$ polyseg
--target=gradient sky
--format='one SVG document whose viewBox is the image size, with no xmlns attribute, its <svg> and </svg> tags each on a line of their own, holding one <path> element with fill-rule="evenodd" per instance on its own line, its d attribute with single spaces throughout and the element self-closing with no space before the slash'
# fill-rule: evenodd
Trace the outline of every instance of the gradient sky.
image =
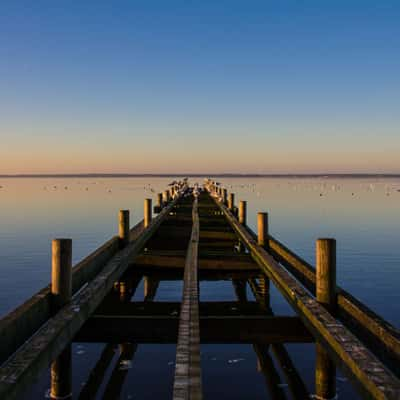
<svg viewBox="0 0 400 400">
<path fill-rule="evenodd" d="M 400 172 L 400 1 L 371 0 L 225 1 L 56 1 L 3 1 L 0 9 L 0 173 L 157 172 L 245 172 L 268 173 L 347 172 Z"/>
</svg>

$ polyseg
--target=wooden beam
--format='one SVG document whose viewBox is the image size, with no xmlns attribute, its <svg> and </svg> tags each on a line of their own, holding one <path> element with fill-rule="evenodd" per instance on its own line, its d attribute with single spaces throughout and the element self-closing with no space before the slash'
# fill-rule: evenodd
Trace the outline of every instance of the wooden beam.
<svg viewBox="0 0 400 400">
<path fill-rule="evenodd" d="M 177 302 L 146 302 L 148 301 L 137 302 L 119 303 L 109 302 L 105 300 L 96 310 L 94 315 L 113 316 L 164 316 L 177 315 L 180 313 L 181 303 Z M 265 310 L 256 302 L 251 302 L 241 303 L 234 301 L 221 301 L 217 302 L 199 302 L 199 313 L 201 317 L 214 316 L 222 316 L 226 317 L 231 316 L 265 316 Z"/>
<path fill-rule="evenodd" d="M 259 267 L 252 259 L 249 255 L 238 255 L 233 256 L 207 257 L 202 257 L 200 256 L 198 262 L 200 270 L 228 270 L 232 271 L 236 270 L 253 271 L 259 271 Z M 185 263 L 185 259 L 183 256 L 163 255 L 162 251 L 160 256 L 156 251 L 151 251 L 142 254 L 135 259 L 135 264 L 132 268 L 140 267 L 153 268 L 184 268 Z"/>
<path fill-rule="evenodd" d="M 286 316 L 272 316 L 260 315 L 246 316 L 240 315 L 232 316 L 199 316 L 201 343 L 309 343 L 315 341 L 298 317 Z M 96 314 L 87 321 L 77 335 L 74 340 L 78 342 L 102 342 L 115 341 L 120 342 L 129 341 L 137 343 L 177 343 L 179 316 L 175 312 L 174 315 L 102 315 Z"/>
</svg>

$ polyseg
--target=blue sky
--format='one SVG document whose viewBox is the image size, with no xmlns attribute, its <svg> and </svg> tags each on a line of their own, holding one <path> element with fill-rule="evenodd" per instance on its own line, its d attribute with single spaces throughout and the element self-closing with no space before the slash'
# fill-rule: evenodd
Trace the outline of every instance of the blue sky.
<svg viewBox="0 0 400 400">
<path fill-rule="evenodd" d="M 43 1 L 32 2 L 2 1 L 0 7 L 0 156 L 0 173 L 101 172 L 400 172 L 400 2 L 396 1 L 123 1 L 119 2 Z"/>
</svg>

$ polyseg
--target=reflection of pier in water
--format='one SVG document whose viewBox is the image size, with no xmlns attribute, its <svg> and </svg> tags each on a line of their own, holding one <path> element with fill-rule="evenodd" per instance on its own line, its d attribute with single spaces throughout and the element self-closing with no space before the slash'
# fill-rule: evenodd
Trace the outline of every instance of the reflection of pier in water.
<svg viewBox="0 0 400 400">
<path fill-rule="evenodd" d="M 373 328 L 361 327 L 372 331 L 363 336 L 363 331 L 357 324 L 356 313 L 367 319 L 373 314 L 349 295 L 335 287 L 335 264 L 334 241 L 325 239 L 317 242 L 317 274 L 313 275 L 305 262 L 296 256 L 269 235 L 267 214 L 258 214 L 258 238 L 246 226 L 246 202 L 235 208 L 233 195 L 212 182 L 208 182 L 206 191 L 194 196 L 186 186 L 173 187 L 174 201 L 167 192 L 160 196 L 155 210 L 161 214 L 152 221 L 150 201 L 145 201 L 145 220 L 130 231 L 126 212 L 120 214 L 120 233 L 116 248 L 113 242 L 82 264 L 80 270 L 75 268 L 72 282 L 73 302 L 63 298 L 65 278 L 60 284 L 59 293 L 53 293 L 57 301 L 56 305 L 63 329 L 69 329 L 67 337 L 59 342 L 46 330 L 41 337 L 42 353 L 48 352 L 47 359 L 54 354 L 59 354 L 51 366 L 51 397 L 68 398 L 71 394 L 71 341 L 105 343 L 99 358 L 79 394 L 80 399 L 95 399 L 102 384 L 103 398 L 111 399 L 118 398 L 138 347 L 142 344 L 177 344 L 176 366 L 173 393 L 173 399 L 202 399 L 200 344 L 244 343 L 252 345 L 258 362 L 257 368 L 264 378 L 271 399 L 310 399 L 307 387 L 285 347 L 286 343 L 315 343 L 316 352 L 315 373 L 315 395 L 324 400 L 335 397 L 335 363 L 339 364 L 365 397 L 395 399 L 399 394 L 396 331 L 387 324 L 381 338 L 372 337 Z M 199 281 L 220 281 L 231 281 L 236 301 L 199 301 Z M 156 301 L 157 290 L 162 281 L 184 281 L 182 302 Z M 283 294 L 299 315 L 275 315 L 270 305 L 270 285 L 272 281 Z M 10 364 L 19 373 L 21 385 L 29 383 L 27 370 L 33 366 L 43 368 L 46 362 L 39 358 L 26 365 Z M 351 326 L 361 330 L 359 340 L 343 324 L 343 297 L 352 304 Z M 95 285 L 101 275 L 97 260 L 101 258 L 105 270 L 114 268 L 123 272 L 107 275 Z M 142 282 L 144 290 L 142 301 L 131 301 Z M 62 311 L 69 307 L 82 318 L 77 322 Z M 58 242 L 61 248 L 53 265 L 63 266 L 62 242 Z M 366 346 L 378 342 L 379 361 Z M 99 293 L 98 301 L 91 303 L 95 293 L 89 290 L 91 283 Z M 11 385 L 4 388 L 12 395 L 21 392 Z M 89 281 L 89 285 L 81 287 L 76 281 L 79 273 L 80 283 Z M 29 340 L 20 351 L 29 351 Z M 312 293 L 318 292 L 316 298 L 302 287 L 300 283 Z M 289 275 L 282 266 L 286 267 L 298 280 Z M 111 375 L 105 373 L 114 362 Z M 111 249 L 112 257 L 105 254 Z M 19 349 L 12 357 L 18 357 Z M 50 319 L 47 324 L 56 323 Z"/>
</svg>

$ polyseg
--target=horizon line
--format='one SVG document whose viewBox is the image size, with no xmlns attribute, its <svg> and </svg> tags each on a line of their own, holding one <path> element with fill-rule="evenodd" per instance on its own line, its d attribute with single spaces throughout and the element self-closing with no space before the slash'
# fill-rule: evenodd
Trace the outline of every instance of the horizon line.
<svg viewBox="0 0 400 400">
<path fill-rule="evenodd" d="M 400 173 L 378 173 L 373 172 L 369 173 L 217 173 L 213 174 L 205 173 L 126 173 L 54 173 L 32 174 L 27 173 L 19 174 L 0 174 L 0 178 L 107 178 L 130 177 L 213 177 L 293 177 L 358 177 L 362 178 L 375 177 L 396 177 L 400 178 Z"/>
</svg>

